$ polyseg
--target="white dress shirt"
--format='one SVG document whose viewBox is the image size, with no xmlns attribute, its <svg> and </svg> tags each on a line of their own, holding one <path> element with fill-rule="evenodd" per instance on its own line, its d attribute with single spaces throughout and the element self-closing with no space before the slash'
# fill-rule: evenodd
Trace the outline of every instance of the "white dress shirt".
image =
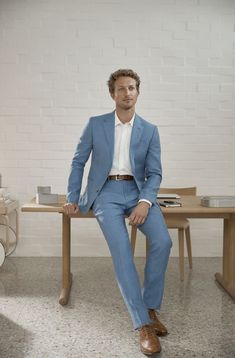
<svg viewBox="0 0 235 358">
<path fill-rule="evenodd" d="M 130 143 L 132 130 L 134 122 L 135 113 L 130 121 L 126 123 L 122 123 L 119 119 L 115 111 L 115 124 L 114 147 L 114 153 L 112 167 L 110 171 L 109 175 L 133 175 L 131 166 L 129 153 L 130 149 Z M 146 199 L 140 199 L 139 202 L 143 201 L 147 202 L 151 207 L 152 203 Z"/>
<path fill-rule="evenodd" d="M 118 175 L 116 174 L 125 175 L 133 175 L 131 167 L 130 159 L 129 154 L 130 144 L 132 129 L 134 122 L 135 113 L 130 121 L 126 123 L 121 123 L 115 111 L 115 124 L 114 147 L 114 151 L 113 162 L 111 170 L 109 175 Z"/>
</svg>

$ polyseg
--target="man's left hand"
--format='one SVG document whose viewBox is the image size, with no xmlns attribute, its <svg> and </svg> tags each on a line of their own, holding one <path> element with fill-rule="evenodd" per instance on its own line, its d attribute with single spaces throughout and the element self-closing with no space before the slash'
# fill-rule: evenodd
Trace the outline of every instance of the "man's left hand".
<svg viewBox="0 0 235 358">
<path fill-rule="evenodd" d="M 138 204 L 133 210 L 128 218 L 129 220 L 129 225 L 140 225 L 144 223 L 147 217 L 150 206 L 147 202 L 139 202 Z"/>
</svg>

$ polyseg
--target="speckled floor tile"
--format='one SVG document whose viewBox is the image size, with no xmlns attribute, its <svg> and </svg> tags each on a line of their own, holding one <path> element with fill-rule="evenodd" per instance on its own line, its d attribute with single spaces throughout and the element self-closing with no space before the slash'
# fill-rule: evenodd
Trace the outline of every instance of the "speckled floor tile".
<svg viewBox="0 0 235 358">
<path fill-rule="evenodd" d="M 138 358 L 144 357 L 139 350 L 138 332 L 134 331 L 129 317 L 119 292 L 114 276 L 110 258 L 72 258 L 73 284 L 70 300 L 67 306 L 63 307 L 59 305 L 58 300 L 61 283 L 61 258 L 23 258 L 9 257 L 0 269 L 0 358 Z M 162 350 L 156 357 L 173 358 L 202 358 L 235 358 L 235 303 L 220 287 L 214 280 L 214 273 L 221 270 L 222 263 L 220 258 L 193 258 L 193 269 L 183 282 L 179 281 L 178 258 L 171 258 L 167 269 L 165 296 L 161 312 L 162 321 L 166 324 L 170 332 L 168 336 L 161 338 Z M 136 257 L 136 264 L 142 280 L 143 276 L 144 259 Z"/>
</svg>

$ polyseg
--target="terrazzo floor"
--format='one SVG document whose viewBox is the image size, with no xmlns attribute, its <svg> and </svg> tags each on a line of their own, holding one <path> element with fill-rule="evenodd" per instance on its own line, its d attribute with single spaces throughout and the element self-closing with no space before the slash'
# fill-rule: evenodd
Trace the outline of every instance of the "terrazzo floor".
<svg viewBox="0 0 235 358">
<path fill-rule="evenodd" d="M 61 258 L 26 258 L 8 257 L 0 269 L 0 358 L 114 358 L 141 358 L 145 357 L 139 350 L 138 332 L 134 331 L 129 317 L 115 281 L 110 258 L 72 258 L 73 285 L 69 304 L 63 307 L 59 305 L 58 300 L 61 283 Z M 220 287 L 214 280 L 214 273 L 221 270 L 221 258 L 193 258 L 193 269 L 183 282 L 179 281 L 178 258 L 171 258 L 167 269 L 165 296 L 161 312 L 161 319 L 167 326 L 170 332 L 168 336 L 161 338 L 162 352 L 153 357 L 174 358 L 178 357 L 235 358 L 235 302 Z M 144 258 L 135 258 L 136 264 L 142 280 L 143 278 Z"/>
</svg>

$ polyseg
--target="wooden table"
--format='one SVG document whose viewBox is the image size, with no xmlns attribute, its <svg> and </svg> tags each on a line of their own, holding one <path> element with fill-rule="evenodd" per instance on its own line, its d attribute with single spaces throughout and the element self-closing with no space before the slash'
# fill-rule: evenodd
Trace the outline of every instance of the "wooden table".
<svg viewBox="0 0 235 358">
<path fill-rule="evenodd" d="M 162 208 L 162 211 L 165 217 L 172 217 L 176 216 L 184 218 L 204 218 L 223 219 L 224 224 L 223 237 L 223 258 L 222 273 L 215 273 L 215 278 L 220 285 L 235 299 L 235 208 L 212 208 L 202 207 L 200 204 L 200 197 L 196 196 L 181 196 L 182 207 L 166 208 Z M 68 301 L 72 283 L 72 275 L 70 266 L 71 250 L 70 244 L 71 240 L 70 235 L 71 218 L 78 218 L 82 219 L 89 218 L 95 218 L 91 210 L 86 214 L 79 214 L 68 216 L 63 212 L 63 205 L 66 199 L 64 195 L 59 195 L 59 203 L 56 205 L 42 205 L 36 204 L 34 199 L 29 203 L 22 206 L 22 212 L 56 212 L 62 214 L 62 288 L 59 300 L 60 305 L 66 305 Z"/>
</svg>

